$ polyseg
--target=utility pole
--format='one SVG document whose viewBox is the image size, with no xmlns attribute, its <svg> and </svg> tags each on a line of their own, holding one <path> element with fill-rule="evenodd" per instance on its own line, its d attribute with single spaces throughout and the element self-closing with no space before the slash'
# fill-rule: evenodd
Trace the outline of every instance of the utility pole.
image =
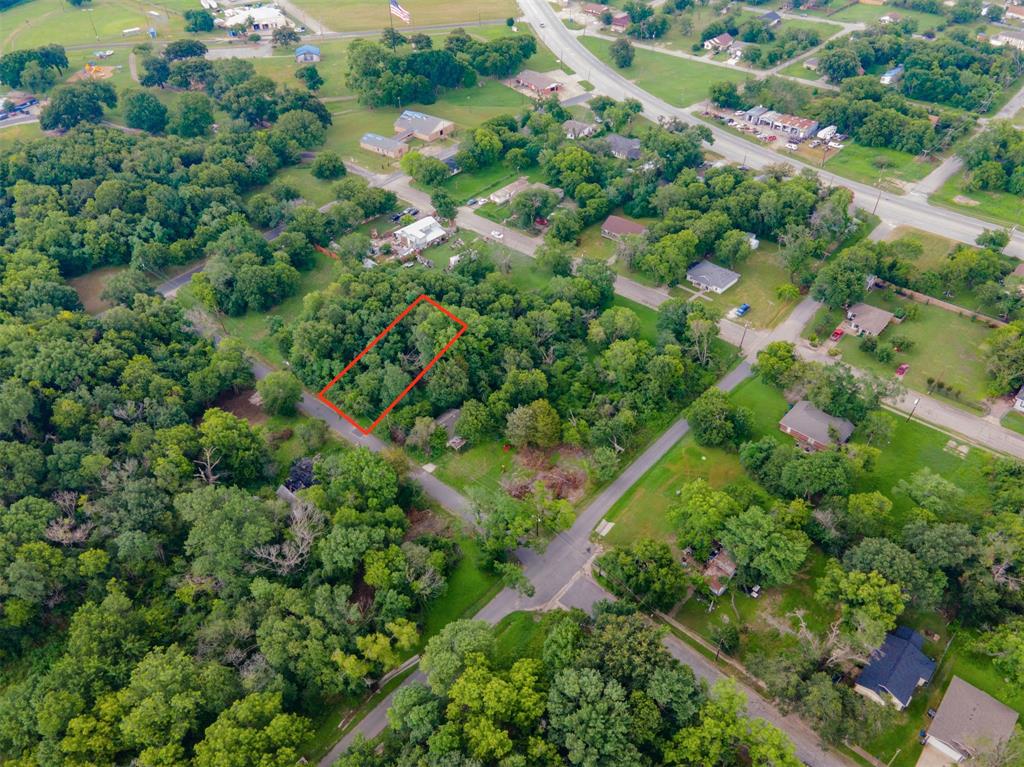
<svg viewBox="0 0 1024 767">
<path fill-rule="evenodd" d="M 909 422 L 913 416 L 922 398 L 918 397 L 915 400 L 912 408 L 910 412 L 907 417 L 906 421 Z"/>
</svg>

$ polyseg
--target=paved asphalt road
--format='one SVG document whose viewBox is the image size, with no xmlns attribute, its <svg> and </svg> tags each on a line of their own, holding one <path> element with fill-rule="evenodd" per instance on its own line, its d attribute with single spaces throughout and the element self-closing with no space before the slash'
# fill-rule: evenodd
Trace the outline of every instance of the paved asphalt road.
<svg viewBox="0 0 1024 767">
<path fill-rule="evenodd" d="M 564 26 L 547 0 L 518 0 L 525 18 L 548 47 L 559 55 L 562 61 L 593 84 L 595 92 L 620 100 L 631 98 L 640 101 L 647 116 L 655 121 L 663 117 L 670 117 L 710 128 L 715 139 L 714 151 L 732 160 L 756 167 L 785 162 L 800 168 L 810 168 L 833 184 L 851 189 L 859 207 L 876 212 L 883 220 L 904 224 L 911 223 L 917 228 L 938 233 L 955 240 L 972 244 L 982 230 L 991 225 L 953 211 L 931 206 L 922 195 L 897 196 L 861 183 L 838 177 L 790 158 L 704 122 L 686 110 L 674 107 L 631 82 L 600 60 L 582 45 L 575 34 Z M 1015 232 L 1006 253 L 1018 258 L 1024 258 L 1024 233 Z"/>
</svg>

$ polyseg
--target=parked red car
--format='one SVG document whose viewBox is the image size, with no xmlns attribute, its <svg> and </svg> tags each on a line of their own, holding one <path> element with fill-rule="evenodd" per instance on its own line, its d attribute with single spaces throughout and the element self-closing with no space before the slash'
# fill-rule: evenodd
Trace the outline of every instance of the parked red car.
<svg viewBox="0 0 1024 767">
<path fill-rule="evenodd" d="M 830 339 L 834 342 L 839 340 L 844 334 L 844 330 L 841 328 L 836 328 L 831 335 Z"/>
<path fill-rule="evenodd" d="M 896 377 L 903 377 L 909 369 L 909 364 L 904 363 L 899 365 L 896 370 Z"/>
</svg>

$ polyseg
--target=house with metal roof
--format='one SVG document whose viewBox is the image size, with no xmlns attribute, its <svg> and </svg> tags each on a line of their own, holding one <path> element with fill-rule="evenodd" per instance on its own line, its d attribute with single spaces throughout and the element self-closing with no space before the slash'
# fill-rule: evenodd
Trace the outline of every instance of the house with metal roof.
<svg viewBox="0 0 1024 767">
<path fill-rule="evenodd" d="M 360 140 L 360 147 L 365 150 L 376 154 L 391 158 L 401 158 L 410 148 L 404 143 L 400 141 L 374 133 L 365 133 Z"/>
<path fill-rule="evenodd" d="M 726 268 L 717 265 L 705 259 L 689 269 L 686 275 L 686 280 L 700 289 L 720 294 L 724 292 L 739 280 L 740 274 Z"/>
<path fill-rule="evenodd" d="M 618 159 L 629 160 L 635 160 L 640 158 L 641 154 L 641 143 L 639 139 L 625 137 L 618 134 L 612 133 L 604 137 L 609 147 L 611 154 Z"/>
<path fill-rule="evenodd" d="M 915 691 L 930 681 L 936 669 L 935 661 L 927 657 L 922 650 L 924 639 L 919 633 L 908 627 L 899 627 L 887 635 L 881 647 L 872 652 L 868 661 L 857 680 L 854 688 L 856 692 L 880 704 L 891 704 L 902 711 L 910 702 Z"/>
<path fill-rule="evenodd" d="M 774 11 L 768 11 L 757 18 L 768 27 L 774 27 L 779 25 L 782 21 L 781 15 Z"/>
<path fill-rule="evenodd" d="M 904 71 L 904 66 L 901 64 L 886 71 L 880 78 L 880 83 L 884 85 L 895 85 L 902 78 Z"/>
<path fill-rule="evenodd" d="M 317 46 L 308 44 L 304 44 L 295 49 L 295 55 L 296 63 L 316 63 L 321 61 L 321 49 Z"/>
<path fill-rule="evenodd" d="M 611 23 L 611 29 L 616 32 L 623 32 L 631 25 L 631 20 L 628 14 L 624 13 L 620 13 L 613 16 Z"/>
<path fill-rule="evenodd" d="M 929 763 L 936 764 L 960 763 L 979 754 L 996 750 L 1013 736 L 1018 713 L 990 695 L 971 685 L 958 676 L 954 676 L 942 699 L 925 737 L 925 749 L 920 760 L 924 761 L 931 751 L 935 758 Z"/>
<path fill-rule="evenodd" d="M 455 129 L 455 124 L 449 120 L 413 110 L 404 110 L 394 122 L 394 129 L 396 134 L 405 138 L 414 137 L 425 142 L 431 142 L 451 135 Z"/>
<path fill-rule="evenodd" d="M 836 442 L 843 443 L 848 441 L 854 430 L 854 424 L 848 420 L 827 414 L 806 400 L 800 400 L 782 418 L 779 423 L 780 430 L 794 438 L 799 444 L 807 449 L 820 451 L 831 448 Z"/>
</svg>

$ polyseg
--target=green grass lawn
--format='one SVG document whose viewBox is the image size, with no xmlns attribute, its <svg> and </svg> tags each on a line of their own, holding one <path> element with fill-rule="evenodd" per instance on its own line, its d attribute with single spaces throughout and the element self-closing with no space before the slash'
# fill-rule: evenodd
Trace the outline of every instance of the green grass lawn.
<svg viewBox="0 0 1024 767">
<path fill-rule="evenodd" d="M 394 132 L 394 122 L 402 110 L 396 107 L 368 108 L 351 101 L 338 103 L 332 111 L 333 124 L 328 129 L 324 148 L 336 151 L 345 158 L 358 163 L 371 170 L 383 172 L 398 167 L 398 161 L 363 150 L 359 145 L 362 135 L 368 131 L 391 137 Z M 439 96 L 434 105 L 412 104 L 402 106 L 423 111 L 455 122 L 460 130 L 474 129 L 487 119 L 504 114 L 516 114 L 531 103 L 529 98 L 495 80 L 486 80 L 473 88 L 449 90 Z M 409 145 L 414 149 L 422 147 L 421 142 L 414 140 Z M 462 183 L 455 180 L 470 174 L 460 174 L 452 178 L 452 183 Z M 503 166 L 497 166 L 498 172 L 511 173 Z"/>
<path fill-rule="evenodd" d="M 473 172 L 462 172 L 446 179 L 441 187 L 460 205 L 473 198 L 483 198 L 523 176 L 527 177 L 532 182 L 544 181 L 544 174 L 540 167 L 536 166 L 522 170 L 515 169 L 502 162 Z M 508 207 L 495 205 L 487 210 L 493 215 L 481 214 L 488 218 L 509 212 Z"/>
<path fill-rule="evenodd" d="M 823 77 L 820 73 L 807 69 L 804 65 L 803 60 L 791 63 L 780 71 L 781 74 L 798 78 L 810 81 L 817 81 Z"/>
<path fill-rule="evenodd" d="M 639 337 L 654 345 L 657 340 L 658 331 L 657 330 L 658 312 L 646 306 L 637 303 L 629 299 L 616 295 L 612 302 L 615 307 L 627 308 L 636 313 L 640 321 Z"/>
<path fill-rule="evenodd" d="M 980 351 L 991 331 L 986 325 L 934 306 L 915 303 L 897 296 L 888 290 L 876 290 L 869 293 L 866 302 L 890 311 L 914 305 L 918 316 L 897 325 L 891 325 L 882 335 L 882 340 L 898 335 L 911 339 L 916 345 L 908 352 L 897 353 L 891 362 L 883 363 L 859 348 L 860 338 L 845 336 L 838 345 L 844 360 L 855 367 L 871 371 L 884 378 L 890 378 L 899 364 L 910 363 L 910 368 L 904 378 L 904 384 L 909 388 L 926 392 L 929 387 L 927 379 L 931 377 L 963 391 L 960 399 L 967 405 L 985 400 L 988 380 Z"/>
<path fill-rule="evenodd" d="M 705 479 L 715 487 L 721 487 L 745 475 L 736 455 L 719 449 L 698 446 L 691 435 L 687 434 L 677 443 L 620 498 L 608 513 L 607 519 L 616 524 L 605 539 L 610 545 L 627 545 L 644 537 L 673 542 L 676 536 L 667 518 L 667 511 L 675 501 L 679 489 L 688 482 L 698 478 Z"/>
<path fill-rule="evenodd" d="M 401 4 L 410 12 L 412 25 L 464 24 L 468 27 L 480 21 L 495 20 L 517 15 L 518 11 L 513 0 L 478 0 L 471 2 L 464 0 L 409 0 Z M 327 28 L 336 31 L 379 30 L 392 24 L 387 5 L 375 0 L 297 0 L 296 5 L 313 16 Z M 394 18 L 395 30 L 403 31 L 403 24 Z"/>
<path fill-rule="evenodd" d="M 924 231 L 908 226 L 898 226 L 892 230 L 885 239 L 889 242 L 905 239 L 919 244 L 922 248 L 922 255 L 914 261 L 914 266 L 921 270 L 936 269 L 943 264 L 957 243 L 938 234 Z"/>
<path fill-rule="evenodd" d="M 908 153 L 881 147 L 864 147 L 852 141 L 846 141 L 843 149 L 833 154 L 825 163 L 825 169 L 854 180 L 897 191 L 904 192 L 903 184 L 908 184 L 918 181 L 926 176 L 935 168 L 936 164 L 918 161 L 917 157 Z M 820 158 L 820 151 L 807 149 L 802 151 L 814 153 Z M 884 161 L 884 166 L 879 168 L 879 163 Z"/>
<path fill-rule="evenodd" d="M 750 77 L 747 73 L 637 48 L 634 62 L 631 68 L 622 70 L 622 74 L 644 89 L 676 106 L 688 106 L 707 98 L 709 85 L 717 81 L 741 83 Z M 609 41 L 592 37 L 584 37 L 580 40 L 588 49 L 606 63 L 610 63 Z"/>
<path fill-rule="evenodd" d="M 141 42 L 147 40 L 146 30 L 153 26 L 157 31 L 159 40 L 174 39 L 184 36 L 183 10 L 197 6 L 184 0 L 171 0 L 167 2 L 143 2 L 139 0 L 96 0 L 77 8 L 62 0 L 31 0 L 0 13 L 0 52 L 35 47 L 50 43 L 65 45 L 103 43 L 128 41 Z M 123 30 L 137 27 L 141 30 L 127 37 L 122 34 Z"/>
<path fill-rule="evenodd" d="M 1004 427 L 1020 434 L 1024 434 L 1024 414 L 1017 411 L 1009 411 L 1001 420 L 1001 425 Z"/>
<path fill-rule="evenodd" d="M 1024 225 L 1024 204 L 1021 197 L 1006 192 L 968 191 L 964 189 L 964 176 L 962 172 L 955 175 L 930 197 L 929 201 L 961 212 L 973 217 L 999 224 L 1011 226 Z"/>
<path fill-rule="evenodd" d="M 314 43 L 321 49 L 321 61 L 315 65 L 325 82 L 317 92 L 317 97 L 331 99 L 351 97 L 355 95 L 346 84 L 348 40 L 325 40 Z M 279 83 L 301 88 L 302 84 L 293 74 L 302 64 L 296 64 L 292 49 L 279 49 L 272 57 L 251 59 L 257 74 L 267 76 Z"/>
<path fill-rule="evenodd" d="M 829 16 L 831 20 L 847 22 L 861 22 L 871 24 L 893 10 L 885 5 L 870 5 L 859 3 Z M 900 7 L 897 12 L 904 18 L 917 21 L 917 32 L 922 33 L 928 30 L 934 30 L 937 26 L 946 22 L 945 16 L 922 12 Z"/>
<path fill-rule="evenodd" d="M 497 668 L 507 668 L 520 658 L 540 658 L 550 622 L 555 613 L 514 612 L 503 618 L 494 628 L 495 643 L 494 652 L 494 660 Z"/>
<path fill-rule="evenodd" d="M 741 275 L 739 282 L 724 294 L 708 294 L 712 305 L 724 314 L 744 303 L 749 303 L 752 309 L 739 322 L 749 322 L 752 327 L 769 328 L 778 324 L 794 306 L 793 302 L 780 300 L 776 294 L 778 287 L 789 282 L 789 274 L 780 260 L 778 247 L 775 243 L 763 242 L 747 261 L 735 268 Z"/>
</svg>

